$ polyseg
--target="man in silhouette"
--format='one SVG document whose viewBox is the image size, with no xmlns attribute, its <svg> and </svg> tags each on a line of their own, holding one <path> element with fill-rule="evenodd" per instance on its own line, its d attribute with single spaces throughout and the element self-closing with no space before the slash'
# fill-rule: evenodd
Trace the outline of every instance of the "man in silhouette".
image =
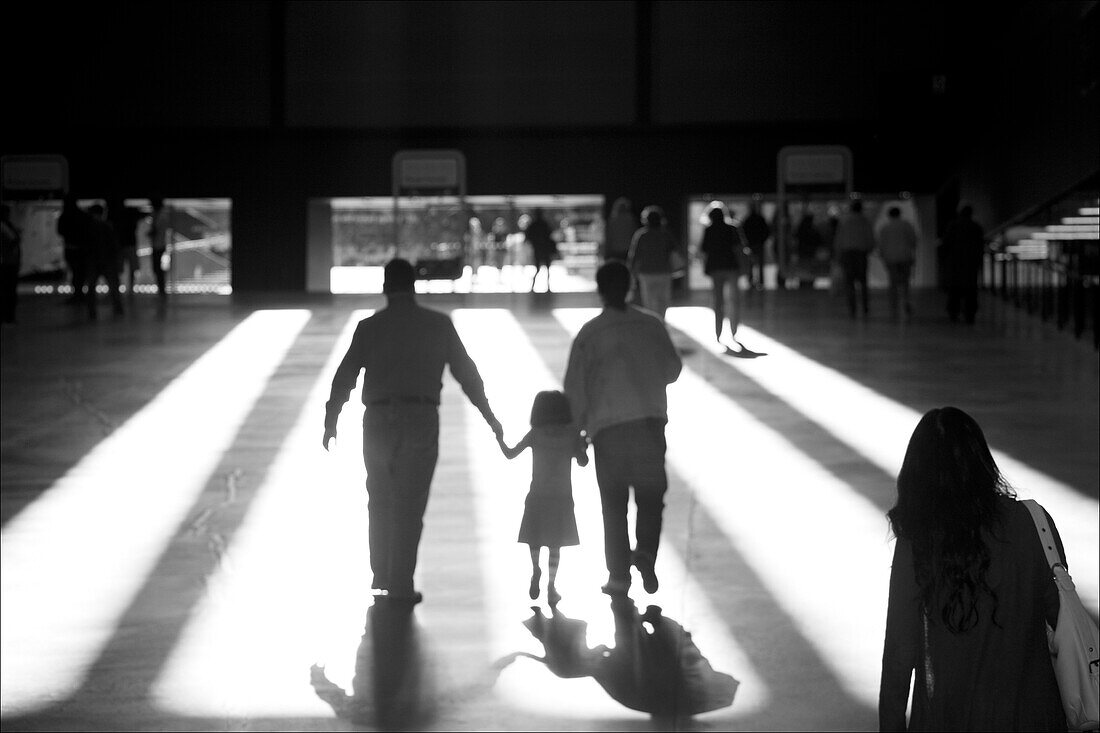
<svg viewBox="0 0 1100 733">
<path fill-rule="evenodd" d="M 767 221 L 761 213 L 759 203 L 754 200 L 751 205 L 749 213 L 742 224 L 742 230 L 751 254 L 750 281 L 753 288 L 759 290 L 764 289 L 764 276 L 765 244 L 771 233 L 771 228 Z"/>
<path fill-rule="evenodd" d="M 864 317 L 868 315 L 867 261 L 869 253 L 876 248 L 875 236 L 870 221 L 864 216 L 862 202 L 857 199 L 850 204 L 848 214 L 841 219 L 837 227 L 834 243 L 844 276 L 844 284 L 850 317 L 854 319 L 857 314 L 857 303 L 856 290 L 859 285 L 861 310 Z"/>
<path fill-rule="evenodd" d="M 363 427 L 363 451 L 367 474 L 370 561 L 373 575 L 372 587 L 392 601 L 418 603 L 423 597 L 414 588 L 413 579 L 426 504 L 438 454 L 438 407 L 444 366 L 448 368 L 499 439 L 504 433 L 486 398 L 482 379 L 448 315 L 419 306 L 414 297 L 415 272 L 411 262 L 398 258 L 385 265 L 383 291 L 387 297 L 387 307 L 358 323 L 350 346 L 334 375 L 326 411 L 323 445 L 328 450 L 330 440 L 336 437 L 339 414 L 362 370 L 364 374 L 362 397 L 365 408 Z"/>
<path fill-rule="evenodd" d="M 162 197 L 154 196 L 151 200 L 152 216 L 148 234 L 150 245 L 150 264 L 156 281 L 159 307 L 163 308 L 167 302 L 167 288 L 165 263 L 166 257 L 171 241 L 171 228 L 172 218 L 171 209 L 166 204 Z"/>
<path fill-rule="evenodd" d="M 984 234 L 980 225 L 973 220 L 973 208 L 967 204 L 960 209 L 955 219 L 948 226 L 943 236 L 946 288 L 948 295 L 947 309 L 950 321 L 957 322 L 961 314 L 966 323 L 974 324 L 978 305 L 978 278 L 984 252 Z"/>
<path fill-rule="evenodd" d="M 550 271 L 553 260 L 557 258 L 558 254 L 557 245 L 552 236 L 552 230 L 549 223 L 545 220 L 542 208 L 535 208 L 530 222 L 524 232 L 526 241 L 532 248 L 535 271 L 532 281 L 531 292 L 535 292 L 535 284 L 539 271 L 545 267 L 546 273 L 546 292 L 550 293 Z"/>
<path fill-rule="evenodd" d="M 119 260 L 119 248 L 116 233 L 108 218 L 107 208 L 98 202 L 89 208 L 89 249 L 87 255 L 87 294 L 86 301 L 89 320 L 96 320 L 98 313 L 96 288 L 101 277 L 106 281 L 114 315 L 121 316 L 124 311 L 121 298 L 118 266 Z"/>
<path fill-rule="evenodd" d="M 70 272 L 72 292 L 69 303 L 83 303 L 87 292 L 88 263 L 91 251 L 91 216 L 79 207 L 77 197 L 70 193 L 64 198 L 63 208 L 56 225 L 57 232 L 64 240 L 64 259 Z"/>
<path fill-rule="evenodd" d="M 909 284 L 915 259 L 918 242 L 915 228 L 907 221 L 901 217 L 901 209 L 893 205 L 888 211 L 888 220 L 881 228 L 878 234 L 878 244 L 879 252 L 888 273 L 889 283 L 891 315 L 897 319 L 903 311 L 906 319 L 911 318 L 912 310 L 909 294 Z"/>
<path fill-rule="evenodd" d="M 127 281 L 127 295 L 133 298 L 136 281 L 136 275 L 140 267 L 137 251 L 137 227 L 144 214 L 137 208 L 126 205 L 125 200 L 120 197 L 115 197 L 108 204 L 108 210 L 109 220 L 115 232 L 118 241 L 120 277 L 125 270 Z"/>
<path fill-rule="evenodd" d="M 632 277 L 626 264 L 613 260 L 601 266 L 596 275 L 598 291 L 604 306 L 601 313 L 582 327 L 572 344 L 563 387 L 570 401 L 578 429 L 584 431 L 594 446 L 596 474 L 601 496 L 605 541 L 605 558 L 610 578 L 602 590 L 612 596 L 625 595 L 630 585 L 630 564 L 637 565 L 647 592 L 657 591 L 658 583 L 654 570 L 660 536 L 667 479 L 664 462 L 667 415 L 666 387 L 678 378 L 683 364 L 663 322 L 652 313 L 626 304 Z M 635 498 L 637 548 L 631 553 L 627 523 L 627 510 L 631 487 Z"/>
<path fill-rule="evenodd" d="M 0 206 L 0 321 L 4 324 L 15 324 L 18 293 L 18 280 L 22 259 L 21 232 L 11 221 L 11 207 L 5 203 Z"/>
</svg>

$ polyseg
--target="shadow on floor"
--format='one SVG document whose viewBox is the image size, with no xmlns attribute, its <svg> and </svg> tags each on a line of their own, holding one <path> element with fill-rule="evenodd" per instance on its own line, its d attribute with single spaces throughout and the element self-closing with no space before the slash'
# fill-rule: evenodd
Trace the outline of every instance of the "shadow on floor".
<svg viewBox="0 0 1100 733">
<path fill-rule="evenodd" d="M 421 633 L 413 615 L 412 605 L 377 601 L 368 611 L 366 627 L 357 655 L 351 694 L 328 680 L 323 667 L 315 665 L 311 670 L 311 683 L 317 696 L 331 706 L 338 717 L 357 725 L 372 726 L 382 730 L 423 730 L 437 717 L 435 685 L 422 648 Z"/>
<path fill-rule="evenodd" d="M 628 708 L 650 714 L 655 721 L 671 723 L 694 715 L 727 707 L 732 704 L 738 683 L 732 676 L 714 670 L 681 624 L 664 615 L 659 607 L 650 605 L 641 615 L 630 598 L 614 598 L 611 603 L 615 629 L 615 645 L 612 649 L 604 645 L 589 649 L 586 640 L 587 622 L 567 617 L 555 608 L 547 618 L 539 607 L 532 607 L 534 614 L 523 623 L 544 648 L 544 656 L 540 657 L 524 652 L 515 652 L 494 665 L 501 670 L 521 656 L 529 657 L 544 664 L 552 673 L 563 678 L 591 677 L 616 701 Z"/>
</svg>

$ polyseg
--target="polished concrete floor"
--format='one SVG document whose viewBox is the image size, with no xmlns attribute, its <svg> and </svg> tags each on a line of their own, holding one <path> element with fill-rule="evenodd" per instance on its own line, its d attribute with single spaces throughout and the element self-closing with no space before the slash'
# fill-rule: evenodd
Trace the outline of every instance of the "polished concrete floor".
<svg viewBox="0 0 1100 733">
<path fill-rule="evenodd" d="M 974 326 L 948 324 L 938 292 L 919 292 L 913 322 L 894 323 L 876 292 L 869 320 L 849 320 L 840 301 L 825 291 L 747 293 L 741 341 L 761 357 L 729 358 L 713 343 L 705 293 L 681 300 L 667 317 L 686 369 L 669 391 L 668 493 L 657 593 L 648 596 L 636 581 L 629 604 L 611 605 L 599 586 L 606 579 L 594 470 L 576 467 L 573 476 L 581 546 L 562 550 L 557 611 L 528 598 L 529 557 L 515 539 L 530 469 L 529 454 L 508 462 L 453 380 L 445 376 L 440 452 L 416 577 L 425 601 L 411 610 L 371 599 L 357 403 L 348 403 L 333 452 L 321 449 L 323 407 L 329 381 L 356 319 L 382 303 L 377 296 L 305 299 L 178 297 L 160 318 L 152 299 L 138 295 L 125 317 L 91 322 L 55 296 L 22 298 L 19 325 L 2 331 L 1 672 L 3 730 L 338 730 L 407 728 L 441 730 L 874 730 L 891 540 L 884 516 L 909 435 L 923 411 L 950 403 L 968 410 L 982 424 L 1003 470 L 1020 495 L 1043 502 L 1060 528 L 1081 594 L 1095 614 L 1098 601 L 1100 390 L 1097 353 L 1089 344 L 987 298 Z M 566 295 L 434 295 L 421 300 L 451 313 L 487 383 L 490 399 L 513 442 L 524 433 L 534 392 L 559 384 L 573 332 L 596 311 L 593 293 Z"/>
</svg>

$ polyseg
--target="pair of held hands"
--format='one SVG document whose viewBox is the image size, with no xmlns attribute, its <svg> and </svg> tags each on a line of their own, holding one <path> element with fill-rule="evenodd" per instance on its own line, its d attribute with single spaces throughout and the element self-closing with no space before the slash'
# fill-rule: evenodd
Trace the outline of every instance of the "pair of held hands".
<svg viewBox="0 0 1100 733">
<path fill-rule="evenodd" d="M 506 458 L 511 459 L 519 455 L 529 444 L 523 441 L 514 447 L 508 446 L 504 440 L 502 434 L 498 433 L 497 438 L 498 444 Z M 584 442 L 584 450 L 576 453 L 575 457 L 579 466 L 583 467 L 587 466 L 589 459 L 587 453 L 587 441 Z"/>
<path fill-rule="evenodd" d="M 490 427 L 493 431 L 498 442 L 503 446 L 503 428 L 498 419 L 494 415 L 486 419 Z M 323 438 L 323 447 L 327 452 L 329 449 L 329 443 L 337 437 L 337 433 L 335 425 L 330 426 L 326 425 Z"/>
</svg>

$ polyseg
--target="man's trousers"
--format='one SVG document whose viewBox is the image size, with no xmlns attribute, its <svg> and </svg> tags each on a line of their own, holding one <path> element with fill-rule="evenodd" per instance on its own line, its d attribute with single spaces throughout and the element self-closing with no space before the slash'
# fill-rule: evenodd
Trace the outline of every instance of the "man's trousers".
<svg viewBox="0 0 1100 733">
<path fill-rule="evenodd" d="M 386 590 L 396 594 L 408 594 L 414 590 L 413 577 L 429 491 L 437 460 L 439 426 L 438 407 L 432 404 L 395 403 L 383 405 L 367 405 L 364 417 L 364 460 L 367 472 L 366 486 L 368 493 L 370 562 L 373 574 L 373 588 Z"/>
<path fill-rule="evenodd" d="M 609 580 L 629 582 L 631 558 L 627 520 L 627 510 L 630 492 L 633 487 L 636 506 L 636 552 L 652 561 L 656 559 L 662 524 L 663 498 L 668 486 L 665 468 L 666 444 L 664 430 L 665 422 L 655 417 L 610 426 L 599 431 L 593 439 L 596 475 L 602 502 L 606 564 L 609 572 Z"/>
</svg>

